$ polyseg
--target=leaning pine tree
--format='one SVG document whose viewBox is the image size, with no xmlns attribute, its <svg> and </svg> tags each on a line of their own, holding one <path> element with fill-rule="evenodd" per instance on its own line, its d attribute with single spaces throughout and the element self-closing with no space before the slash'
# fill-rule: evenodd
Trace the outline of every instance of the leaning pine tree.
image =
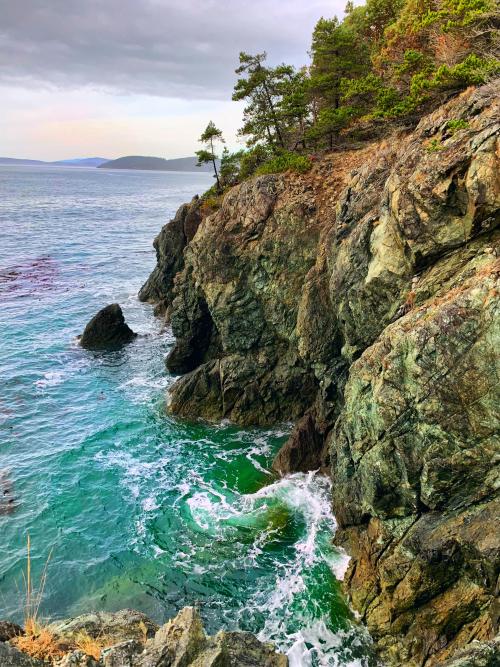
<svg viewBox="0 0 500 667">
<path fill-rule="evenodd" d="M 217 168 L 216 162 L 218 158 L 214 151 L 214 142 L 217 141 L 224 143 L 222 131 L 218 129 L 212 121 L 210 121 L 200 138 L 199 141 L 206 146 L 202 149 L 195 152 L 198 159 L 197 167 L 211 162 L 214 170 L 214 174 L 217 184 L 217 191 L 221 193 L 221 185 Z"/>
</svg>

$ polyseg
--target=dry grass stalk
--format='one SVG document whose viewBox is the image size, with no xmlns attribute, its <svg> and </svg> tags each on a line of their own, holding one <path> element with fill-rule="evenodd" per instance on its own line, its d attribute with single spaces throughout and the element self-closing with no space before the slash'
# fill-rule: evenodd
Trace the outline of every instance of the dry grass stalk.
<svg viewBox="0 0 500 667">
<path fill-rule="evenodd" d="M 23 573 L 25 588 L 24 618 L 25 634 L 14 638 L 10 642 L 20 650 L 35 658 L 48 661 L 53 661 L 63 656 L 64 651 L 59 641 L 52 632 L 39 618 L 39 611 L 45 588 L 47 577 L 47 571 L 52 552 L 50 552 L 45 564 L 37 590 L 34 586 L 32 574 L 30 535 L 27 539 L 27 560 L 26 573 Z"/>
</svg>

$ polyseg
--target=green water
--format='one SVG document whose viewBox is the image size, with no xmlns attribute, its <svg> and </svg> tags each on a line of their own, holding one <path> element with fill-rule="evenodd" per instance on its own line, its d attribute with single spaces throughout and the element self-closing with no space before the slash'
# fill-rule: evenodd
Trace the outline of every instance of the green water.
<svg viewBox="0 0 500 667">
<path fill-rule="evenodd" d="M 153 266 L 152 238 L 181 202 L 207 187 L 207 175 L 0 167 L 0 220 L 3 242 L 0 251 L 0 426 L 1 430 L 0 469 L 0 616 L 21 620 L 27 533 L 31 536 L 35 576 L 39 576 L 52 551 L 41 612 L 45 617 L 62 617 L 96 609 L 139 608 L 160 622 L 187 605 L 197 605 L 210 632 L 223 628 L 251 630 L 289 653 L 291 665 L 365 665 L 366 637 L 352 623 L 335 576 L 341 576 L 348 560 L 330 544 L 336 524 L 329 505 L 329 481 L 313 474 L 276 479 L 268 470 L 274 454 L 286 437 L 290 426 L 269 430 L 244 430 L 228 425 L 187 424 L 165 416 L 165 391 L 172 381 L 162 361 L 172 343 L 171 333 L 152 317 L 151 307 L 138 302 L 135 294 Z M 123 351 L 97 354 L 83 351 L 74 340 L 95 310 L 115 300 L 122 304 L 128 323 L 142 335 Z"/>
</svg>

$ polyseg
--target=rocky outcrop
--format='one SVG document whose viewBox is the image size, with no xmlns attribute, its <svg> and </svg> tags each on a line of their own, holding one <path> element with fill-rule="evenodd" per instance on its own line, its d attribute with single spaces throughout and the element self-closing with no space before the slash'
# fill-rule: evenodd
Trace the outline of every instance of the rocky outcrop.
<svg viewBox="0 0 500 667">
<path fill-rule="evenodd" d="M 490 644 L 496 631 L 496 603 L 500 548 L 494 522 L 498 514 L 498 480 L 499 330 L 500 116 L 498 81 L 478 89 L 469 89 L 420 121 L 416 130 L 354 150 L 327 155 L 306 175 L 262 176 L 229 190 L 220 209 L 202 220 L 193 239 L 184 249 L 184 266 L 172 282 L 172 327 L 178 341 L 166 365 L 185 374 L 171 388 L 169 411 L 185 417 L 226 418 L 241 424 L 267 424 L 282 420 L 299 420 L 293 434 L 273 463 L 280 473 L 330 465 L 335 513 L 339 524 L 336 540 L 353 556 L 344 588 L 372 634 L 386 665 L 437 666 L 477 639 Z M 462 130 L 450 131 L 451 121 L 461 120 Z"/>
<path fill-rule="evenodd" d="M 156 253 L 157 265 L 139 292 L 139 300 L 155 304 L 155 314 L 169 317 L 169 313 L 174 277 L 184 267 L 183 251 L 187 243 L 191 241 L 195 234 L 201 220 L 199 198 L 195 197 L 190 204 L 183 204 L 178 210 L 173 220 L 166 224 L 155 239 L 153 243 Z"/>
<path fill-rule="evenodd" d="M 79 635 L 84 634 L 95 639 L 104 635 L 109 642 L 120 642 L 125 638 L 129 640 L 142 640 L 153 637 L 159 628 L 157 624 L 152 621 L 144 614 L 135 610 L 125 609 L 114 613 L 106 612 L 95 612 L 68 619 L 53 624 L 49 627 L 56 637 L 69 642 L 74 641 Z"/>
<path fill-rule="evenodd" d="M 124 610 L 114 613 L 104 612 L 89 614 L 51 625 L 49 629 L 58 645 L 58 652 L 64 649 L 64 655 L 52 663 L 60 667 L 282 667 L 287 667 L 288 659 L 282 654 L 276 652 L 274 646 L 260 642 L 252 634 L 244 632 L 220 632 L 214 636 L 206 636 L 199 613 L 193 607 L 186 607 L 160 628 L 143 614 L 132 610 Z M 31 658 L 11 645 L 0 642 L 0 666 L 5 667 L 41 667 L 47 663 Z M 100 650 L 93 656 L 81 648 L 74 647 L 82 643 L 84 637 L 86 645 L 92 644 L 93 651 Z"/>
<path fill-rule="evenodd" d="M 89 350 L 116 349 L 130 342 L 137 336 L 125 322 L 122 310 L 119 304 L 111 304 L 100 310 L 88 323 L 80 339 L 80 345 Z"/>
</svg>

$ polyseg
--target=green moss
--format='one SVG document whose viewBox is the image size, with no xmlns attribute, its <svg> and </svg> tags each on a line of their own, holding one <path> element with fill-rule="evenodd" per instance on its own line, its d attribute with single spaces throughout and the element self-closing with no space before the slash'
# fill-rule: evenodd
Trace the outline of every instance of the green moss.
<svg viewBox="0 0 500 667">
<path fill-rule="evenodd" d="M 440 140 L 436 138 L 432 138 L 428 144 L 427 143 L 426 150 L 429 152 L 436 152 L 442 149 L 443 147 Z"/>
<path fill-rule="evenodd" d="M 453 135 L 460 130 L 465 129 L 469 127 L 469 123 L 463 119 L 450 119 L 446 125 L 446 129 L 449 134 Z"/>
</svg>

